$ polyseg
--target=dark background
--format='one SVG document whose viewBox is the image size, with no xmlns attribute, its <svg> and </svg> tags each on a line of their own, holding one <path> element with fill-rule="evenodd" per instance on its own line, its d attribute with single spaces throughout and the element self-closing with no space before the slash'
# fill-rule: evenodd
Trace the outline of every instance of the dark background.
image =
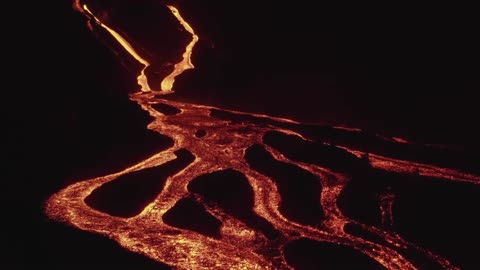
<svg viewBox="0 0 480 270">
<path fill-rule="evenodd" d="M 461 6 L 376 5 L 342 6 L 320 3 L 315 6 L 305 3 L 292 2 L 281 4 L 271 1 L 184 1 L 176 4 L 201 38 L 193 58 L 196 69 L 178 77 L 176 86 L 178 99 L 230 108 L 290 117 L 309 122 L 343 124 L 404 136 L 415 140 L 433 143 L 453 144 L 468 148 L 476 148 L 478 105 L 476 94 L 480 86 L 478 41 L 475 36 L 478 23 L 472 8 Z M 3 108 L 7 126 L 5 143 L 7 166 L 3 196 L 8 247 L 13 252 L 8 263 L 19 266 L 25 263 L 49 265 L 53 268 L 80 263 L 132 263 L 145 262 L 145 268 L 158 266 L 140 257 L 126 252 L 100 237 L 79 233 L 75 230 L 48 220 L 42 213 L 43 202 L 54 192 L 68 184 L 88 176 L 96 176 L 120 165 L 132 163 L 143 154 L 134 149 L 143 144 L 148 116 L 129 100 L 127 94 L 137 90 L 136 79 L 138 67 L 126 60 L 122 62 L 108 47 L 109 41 L 100 41 L 87 29 L 84 17 L 72 9 L 70 1 L 51 1 L 47 3 L 17 3 L 4 7 L 15 19 L 5 19 L 3 59 L 5 68 Z M 169 39 L 159 35 L 156 44 Z"/>
</svg>

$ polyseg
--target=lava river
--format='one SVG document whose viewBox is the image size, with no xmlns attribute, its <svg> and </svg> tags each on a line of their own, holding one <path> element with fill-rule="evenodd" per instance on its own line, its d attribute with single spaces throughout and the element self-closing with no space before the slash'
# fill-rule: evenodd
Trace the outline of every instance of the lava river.
<svg viewBox="0 0 480 270">
<path fill-rule="evenodd" d="M 363 131 L 355 129 L 306 125 L 292 120 L 175 101 L 160 92 L 151 92 L 142 70 L 139 81 L 143 91 L 130 95 L 130 99 L 155 118 L 147 128 L 174 140 L 173 146 L 119 172 L 77 182 L 52 195 L 45 207 L 49 217 L 87 231 L 100 234 L 112 239 L 128 250 L 139 253 L 178 269 L 294 269 L 302 265 L 291 254 L 296 245 L 328 245 L 339 248 L 364 266 L 374 269 L 419 269 L 420 265 L 412 252 L 443 269 L 458 269 L 451 261 L 404 238 L 393 230 L 395 192 L 383 192 L 379 197 L 378 209 L 381 221 L 379 225 L 367 224 L 347 215 L 340 205 L 345 190 L 353 178 L 363 177 L 373 170 L 402 175 L 414 175 L 476 186 L 480 183 L 480 177 L 473 172 L 463 172 L 441 162 L 430 162 L 410 151 L 411 144 L 404 140 L 374 136 L 370 140 L 381 147 L 368 149 Z M 190 62 L 191 49 L 198 38 L 188 24 L 183 24 L 194 37 L 180 63 L 164 85 L 163 93 L 171 91 L 174 76 L 193 66 Z M 147 67 L 149 62 L 144 60 L 123 40 L 125 49 Z M 353 227 L 373 237 L 366 237 L 350 232 Z M 93 17 L 87 7 L 77 4 L 77 8 Z M 116 33 L 96 19 L 110 34 Z M 170 7 L 175 16 L 180 16 L 177 9 Z"/>
</svg>

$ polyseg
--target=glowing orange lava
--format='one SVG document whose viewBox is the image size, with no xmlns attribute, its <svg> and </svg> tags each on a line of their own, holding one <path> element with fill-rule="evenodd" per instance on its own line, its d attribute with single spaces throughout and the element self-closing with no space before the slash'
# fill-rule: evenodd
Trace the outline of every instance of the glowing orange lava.
<svg viewBox="0 0 480 270">
<path fill-rule="evenodd" d="M 195 33 L 193 29 L 183 18 L 178 10 L 172 6 L 167 6 L 175 17 L 185 29 L 187 31 L 192 35 L 192 41 L 187 45 L 181 61 L 174 65 L 174 70 L 166 77 L 162 80 L 160 88 L 164 93 L 168 93 L 172 92 L 173 85 L 175 81 L 175 77 L 179 75 L 188 69 L 193 69 L 194 67 L 191 61 L 191 57 L 194 45 L 198 42 L 199 38 Z M 98 25 L 105 29 L 130 55 L 144 66 L 141 71 L 139 76 L 137 78 L 138 83 L 141 87 L 141 91 L 146 92 L 152 91 L 148 83 L 148 79 L 144 71 L 151 65 L 148 61 L 140 56 L 129 42 L 116 31 L 106 25 L 97 18 L 89 9 L 86 4 L 81 5 L 80 0 L 76 0 L 74 3 L 74 7 L 88 17 L 92 17 Z"/>
<path fill-rule="evenodd" d="M 446 269 L 457 269 L 448 260 L 405 240 L 395 232 L 364 224 L 345 216 L 337 205 L 339 195 L 351 179 L 349 174 L 324 166 L 293 160 L 264 141 L 265 134 L 272 131 L 286 134 L 302 141 L 308 141 L 307 137 L 291 127 L 301 124 L 292 120 L 232 111 L 227 112 L 247 117 L 257 117 L 265 120 L 266 124 L 256 124 L 252 122 L 223 120 L 212 116 L 212 111 L 221 110 L 215 107 L 177 102 L 158 97 L 151 93 L 137 93 L 130 96 L 131 100 L 137 103 L 154 118 L 147 128 L 174 139 L 174 146 L 119 172 L 77 182 L 52 195 L 46 205 L 46 211 L 50 218 L 70 224 L 83 230 L 104 235 L 116 241 L 128 250 L 143 254 L 153 259 L 181 269 L 291 269 L 281 249 L 289 242 L 303 237 L 350 247 L 370 257 L 388 269 L 416 269 L 415 265 L 401 254 L 401 250 L 414 249 L 433 260 Z M 273 225 L 282 237 L 272 240 L 221 208 L 205 202 L 202 197 L 195 195 L 195 200 L 203 206 L 209 214 L 221 221 L 220 237 L 212 237 L 193 231 L 172 226 L 165 223 L 163 217 L 178 201 L 193 195 L 188 189 L 189 183 L 197 176 L 232 168 L 245 176 L 254 193 L 253 212 Z M 169 175 L 160 193 L 137 215 L 127 218 L 110 215 L 86 205 L 85 199 L 105 184 L 116 181 L 119 177 L 159 166 L 175 159 L 177 150 L 186 149 L 194 156 L 194 161 L 175 173 Z M 322 188 L 318 199 L 324 212 L 323 221 L 317 225 L 306 225 L 290 219 L 279 209 L 283 199 L 274 178 L 256 170 L 245 158 L 251 146 L 261 146 L 276 161 L 296 167 L 318 177 Z M 450 169 L 369 153 L 366 159 L 372 167 L 388 171 L 437 177 L 448 180 L 480 184 L 480 177 Z M 193 30 L 181 17 L 176 8 L 169 6 L 173 13 L 194 38 L 185 51 L 183 60 L 175 66 L 175 71 L 162 82 L 162 90 L 170 91 L 176 75 L 193 66 L 190 61 L 193 46 L 198 39 Z M 355 224 L 376 235 L 391 245 L 375 243 L 345 232 L 345 224 Z M 148 63 L 140 57 L 126 40 L 99 21 L 84 4 L 83 10 L 95 18 L 97 22 L 114 36 L 132 56 L 147 67 Z M 382 222 L 389 227 L 392 222 L 392 204 L 396 197 L 386 192 L 381 198 Z M 366 156 L 365 152 L 346 145 L 334 145 L 336 150 L 352 154 L 360 160 Z M 179 113 L 168 115 L 157 111 L 154 106 L 160 103 L 179 109 Z M 143 70 L 139 78 L 143 91 L 150 91 Z M 357 129 L 337 127 L 346 132 L 357 132 Z M 205 131 L 203 136 L 195 136 L 199 130 Z M 270 250 L 276 250 L 275 256 L 268 255 Z"/>
<path fill-rule="evenodd" d="M 96 22 L 100 26 L 108 31 L 119 43 L 123 48 L 139 62 L 144 65 L 143 69 L 142 69 L 140 74 L 137 78 L 138 83 L 141 87 L 141 91 L 146 92 L 151 90 L 148 84 L 148 80 L 145 74 L 145 70 L 150 64 L 138 54 L 129 42 L 120 35 L 120 34 L 103 23 L 96 17 L 93 14 L 88 8 L 87 5 L 83 5 L 82 8 L 86 13 L 93 17 Z"/>
<path fill-rule="evenodd" d="M 188 69 L 193 69 L 194 67 L 191 62 L 191 58 L 192 52 L 194 45 L 198 42 L 199 38 L 195 33 L 193 29 L 181 16 L 179 12 L 176 8 L 172 6 L 167 6 L 172 12 L 174 16 L 178 19 L 181 24 L 193 37 L 192 41 L 188 44 L 184 53 L 182 56 L 183 57 L 182 61 L 176 64 L 172 73 L 167 76 L 161 83 L 161 87 L 162 91 L 171 91 L 176 77 L 184 71 Z"/>
<path fill-rule="evenodd" d="M 272 243 L 266 237 L 220 209 L 205 205 L 208 212 L 222 222 L 220 239 L 210 237 L 188 230 L 174 228 L 162 222 L 162 216 L 180 200 L 190 194 L 186 187 L 195 176 L 230 168 L 244 173 L 255 193 L 254 212 L 267 220 L 289 240 L 305 237 L 349 246 L 373 258 L 389 269 L 416 269 L 413 265 L 395 250 L 345 233 L 343 227 L 348 223 L 357 224 L 399 247 L 415 247 L 447 269 L 456 269 L 448 261 L 410 243 L 394 233 L 362 224 L 343 215 L 336 203 L 338 196 L 349 180 L 349 176 L 318 165 L 292 161 L 273 148 L 263 143 L 262 138 L 266 132 L 274 130 L 289 134 L 301 135 L 294 131 L 268 126 L 240 123 L 234 124 L 210 116 L 213 107 L 175 102 L 158 98 L 153 95 L 135 94 L 130 97 L 156 119 L 147 128 L 175 139 L 174 146 L 120 172 L 79 182 L 64 189 L 51 197 L 47 205 L 47 213 L 52 218 L 69 223 L 81 229 L 106 235 L 132 251 L 142 253 L 154 259 L 182 269 L 262 269 L 289 268 L 284 259 L 262 256 L 260 251 L 271 248 Z M 263 145 L 277 160 L 295 165 L 319 177 L 322 185 L 321 204 L 325 212 L 325 220 L 320 226 L 314 227 L 291 221 L 278 210 L 282 199 L 274 182 L 271 178 L 256 171 L 243 159 L 246 149 L 255 144 Z M 115 217 L 91 208 L 84 201 L 95 189 L 126 174 L 161 165 L 176 158 L 174 152 L 180 149 L 188 149 L 195 157 L 194 162 L 168 179 L 163 190 L 139 215 L 129 218 Z M 480 177 L 451 170 L 369 154 L 371 165 L 387 170 L 410 173 L 417 172 L 426 175 L 475 183 L 479 183 Z M 151 107 L 160 102 L 180 109 L 180 114 L 166 116 Z M 383 213 L 384 219 L 390 222 L 392 196 L 386 193 L 382 209 L 389 212 Z M 208 134 L 200 139 L 193 135 L 199 129 L 208 130 Z M 287 123 L 293 122 L 276 117 L 271 120 Z M 180 234 L 167 233 L 171 229 L 180 230 Z M 346 149 L 360 156 L 363 152 Z M 277 243 L 275 248 L 280 249 L 285 243 Z"/>
</svg>

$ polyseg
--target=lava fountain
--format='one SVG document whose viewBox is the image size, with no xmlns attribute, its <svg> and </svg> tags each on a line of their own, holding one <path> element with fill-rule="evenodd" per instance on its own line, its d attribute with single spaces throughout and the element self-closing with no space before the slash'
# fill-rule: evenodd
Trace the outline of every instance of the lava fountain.
<svg viewBox="0 0 480 270">
<path fill-rule="evenodd" d="M 176 64 L 174 71 L 162 81 L 160 92 L 150 90 L 145 70 L 150 64 L 137 53 L 130 43 L 117 32 L 100 21 L 88 8 L 77 0 L 74 6 L 113 36 L 129 54 L 144 66 L 138 78 L 141 91 L 129 97 L 154 118 L 147 128 L 174 139 L 173 146 L 119 172 L 77 182 L 52 195 L 46 204 L 46 212 L 50 218 L 69 224 L 80 229 L 109 237 L 130 251 L 139 253 L 178 269 L 292 269 L 296 267 L 287 250 L 297 241 L 312 241 L 316 243 L 327 243 L 347 249 L 359 256 L 364 263 L 376 269 L 419 269 L 418 260 L 413 259 L 412 252 L 445 269 L 458 269 L 448 259 L 407 240 L 391 229 L 393 224 L 395 192 L 383 192 L 379 199 L 380 225 L 369 225 L 345 215 L 338 202 L 353 177 L 363 177 L 373 170 L 439 179 L 443 181 L 464 182 L 470 185 L 479 185 L 480 176 L 441 164 L 422 160 L 405 149 L 412 145 L 408 141 L 377 136 L 371 138 L 376 144 L 392 146 L 400 152 L 372 149 L 367 151 L 365 146 L 357 143 L 363 135 L 362 130 L 339 127 L 326 127 L 307 125 L 288 119 L 221 109 L 216 107 L 172 101 L 159 94 L 171 92 L 175 77 L 187 69 L 193 68 L 190 58 L 195 44 L 199 38 L 174 6 L 167 6 L 179 22 L 192 36 L 192 40 L 186 47 L 182 61 Z M 358 227 L 375 238 L 352 234 L 345 228 Z M 123 210 L 115 206 L 119 200 L 129 205 Z"/>
</svg>

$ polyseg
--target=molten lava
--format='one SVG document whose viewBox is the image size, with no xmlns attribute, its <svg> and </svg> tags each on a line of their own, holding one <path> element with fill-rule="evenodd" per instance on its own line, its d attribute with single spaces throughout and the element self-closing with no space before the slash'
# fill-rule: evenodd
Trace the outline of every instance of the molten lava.
<svg viewBox="0 0 480 270">
<path fill-rule="evenodd" d="M 162 80 L 160 89 L 165 93 L 172 92 L 173 85 L 175 81 L 175 77 L 179 75 L 188 69 L 193 69 L 194 67 L 191 61 L 191 57 L 193 49 L 199 38 L 195 33 L 193 29 L 182 17 L 178 9 L 172 6 L 167 6 L 175 17 L 185 29 L 187 31 L 192 35 L 192 40 L 186 47 L 185 51 L 182 56 L 182 60 L 178 63 L 174 65 L 174 70 L 166 77 Z M 80 0 L 76 0 L 74 7 L 88 17 L 92 17 L 96 23 L 107 31 L 132 57 L 144 66 L 141 70 L 139 75 L 137 78 L 138 83 L 141 87 L 141 92 L 147 92 L 152 91 L 148 83 L 148 79 L 144 72 L 150 65 L 150 63 L 139 55 L 130 43 L 116 31 L 103 23 L 90 11 L 86 4 L 81 5 Z"/>
<path fill-rule="evenodd" d="M 137 53 L 130 43 L 114 30 L 109 27 L 101 22 L 98 18 L 94 16 L 92 12 L 88 9 L 87 5 L 83 5 L 81 10 L 83 10 L 95 20 L 100 26 L 108 31 L 119 43 L 123 48 L 139 62 L 144 65 L 143 69 L 141 70 L 140 74 L 137 78 L 138 83 L 141 87 L 141 91 L 146 92 L 151 91 L 145 72 L 146 69 L 150 64 Z"/>
<path fill-rule="evenodd" d="M 407 250 L 415 250 L 447 269 L 457 269 L 450 261 L 407 241 L 391 230 L 395 196 L 388 191 L 380 195 L 382 228 L 361 223 L 345 215 L 337 204 L 339 197 L 357 170 L 366 166 L 392 172 L 423 175 L 440 178 L 444 181 L 462 181 L 474 184 L 480 184 L 479 176 L 416 161 L 403 160 L 376 153 L 368 153 L 349 144 L 335 143 L 324 139 L 319 145 L 330 159 L 351 162 L 352 166 L 336 167 L 325 163 L 302 160 L 289 150 L 281 149 L 285 144 L 276 145 L 275 140 L 289 140 L 308 145 L 313 140 L 302 132 L 302 124 L 288 119 L 223 110 L 208 106 L 177 102 L 158 97 L 151 93 L 135 93 L 130 98 L 155 119 L 147 128 L 174 139 L 174 146 L 119 172 L 77 182 L 54 194 L 47 202 L 46 213 L 53 219 L 65 222 L 83 230 L 104 235 L 116 241 L 128 250 L 144 254 L 153 259 L 181 269 L 291 269 L 283 251 L 286 245 L 294 240 L 306 238 L 348 247 L 372 259 L 387 269 L 417 269 L 416 265 L 404 255 Z M 171 168 L 158 193 L 140 211 L 129 216 L 123 216 L 104 212 L 88 203 L 95 192 L 130 175 L 165 168 Z M 253 201 L 248 214 L 226 203 L 214 203 L 195 186 L 201 176 L 226 173 L 226 170 L 242 179 L 253 194 Z M 177 205 L 184 205 L 205 212 L 218 231 L 211 233 L 203 233 L 189 227 L 173 226 L 166 218 Z M 173 14 L 193 37 L 192 42 L 188 44 L 182 60 L 162 83 L 162 90 L 170 92 L 176 75 L 193 66 L 190 61 L 193 46 L 198 39 L 190 25 L 184 21 L 176 8 L 169 6 Z M 143 91 L 150 91 L 144 71 L 149 64 L 119 34 L 102 23 L 83 4 L 83 11 L 89 14 L 104 28 L 136 59 L 145 66 L 138 78 Z M 302 193 L 292 198 L 289 193 L 295 191 L 296 179 L 288 179 L 272 167 L 287 170 L 307 177 L 311 188 L 307 193 L 314 198 L 306 204 L 300 204 Z M 372 241 L 347 233 L 345 227 L 352 224 L 382 239 L 382 243 Z M 334 129 L 356 137 L 360 130 L 339 127 Z M 296 205 L 296 210 L 310 215 L 307 219 L 288 208 L 290 204 Z M 252 225 L 248 217 L 253 217 L 266 226 Z M 155 109 L 157 104 L 170 109 L 167 114 Z M 409 142 L 396 139 L 402 145 Z"/>
<path fill-rule="evenodd" d="M 161 87 L 162 91 L 171 91 L 175 80 L 175 77 L 179 75 L 184 71 L 188 69 L 193 69 L 194 67 L 191 61 L 191 57 L 193 48 L 199 39 L 199 38 L 195 33 L 193 29 L 181 16 L 179 12 L 176 8 L 172 6 L 168 6 L 168 7 L 184 28 L 191 34 L 193 38 L 191 42 L 187 46 L 183 55 L 182 56 L 183 58 L 181 62 L 175 64 L 174 69 L 171 74 L 168 75 L 161 83 Z"/>
</svg>

